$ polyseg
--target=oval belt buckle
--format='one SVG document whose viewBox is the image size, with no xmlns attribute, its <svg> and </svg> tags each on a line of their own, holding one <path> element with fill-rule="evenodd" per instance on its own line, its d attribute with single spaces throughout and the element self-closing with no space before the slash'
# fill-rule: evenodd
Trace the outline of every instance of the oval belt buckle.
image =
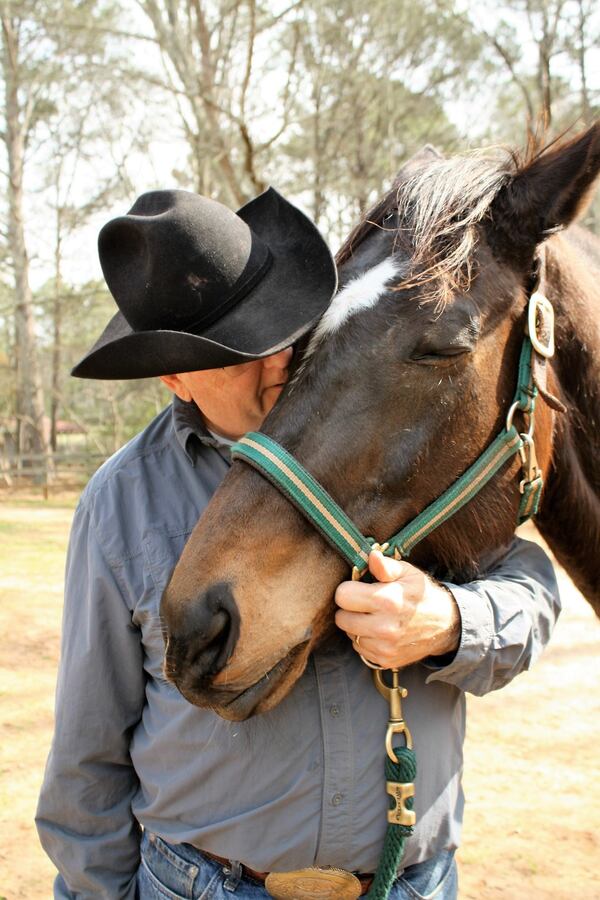
<svg viewBox="0 0 600 900">
<path fill-rule="evenodd" d="M 265 886 L 270 896 L 276 900 L 357 900 L 362 894 L 362 885 L 359 879 L 351 873 L 341 869 L 320 867 L 313 867 L 282 873 L 270 873 L 265 880 Z"/>
</svg>

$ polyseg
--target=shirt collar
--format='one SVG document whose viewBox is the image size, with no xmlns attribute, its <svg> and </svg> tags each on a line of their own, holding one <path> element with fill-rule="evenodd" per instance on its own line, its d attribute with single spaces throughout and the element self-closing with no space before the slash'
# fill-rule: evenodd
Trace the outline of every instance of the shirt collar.
<svg viewBox="0 0 600 900">
<path fill-rule="evenodd" d="M 201 412 L 194 401 L 186 402 L 175 395 L 172 402 L 173 427 L 178 441 L 193 466 L 197 462 L 202 446 L 214 447 L 228 462 L 230 458 L 229 446 L 225 440 L 221 441 L 218 435 L 209 432 L 204 422 Z"/>
</svg>

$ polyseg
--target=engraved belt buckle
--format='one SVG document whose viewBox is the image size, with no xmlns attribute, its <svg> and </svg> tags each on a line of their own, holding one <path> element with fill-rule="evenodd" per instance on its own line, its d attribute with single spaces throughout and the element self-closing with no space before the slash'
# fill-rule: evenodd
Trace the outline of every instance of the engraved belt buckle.
<svg viewBox="0 0 600 900">
<path fill-rule="evenodd" d="M 270 873 L 265 880 L 265 887 L 271 897 L 277 900 L 357 900 L 362 894 L 362 884 L 356 876 L 342 869 L 326 867 L 312 867 L 293 871 L 280 873 Z"/>
</svg>

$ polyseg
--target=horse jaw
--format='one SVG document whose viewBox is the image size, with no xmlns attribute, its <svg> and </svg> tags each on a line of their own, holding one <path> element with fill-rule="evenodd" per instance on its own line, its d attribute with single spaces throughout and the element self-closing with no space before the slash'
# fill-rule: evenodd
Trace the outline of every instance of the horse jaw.
<svg viewBox="0 0 600 900">
<path fill-rule="evenodd" d="M 235 463 L 207 507 L 186 546 L 163 597 L 162 611 L 169 626 L 189 614 L 193 620 L 193 606 L 204 603 L 212 584 L 225 581 L 230 585 L 239 616 L 239 634 L 231 655 L 221 670 L 197 679 L 185 663 L 188 653 L 184 646 L 179 659 L 169 659 L 169 648 L 164 672 L 188 701 L 197 706 L 211 709 L 225 719 L 239 721 L 274 708 L 288 693 L 304 671 L 311 652 L 335 629 L 333 595 L 347 568 L 344 563 L 305 522 L 268 482 L 241 463 Z M 285 534 L 258 547 L 250 534 L 273 534 L 273 523 L 279 514 L 286 523 Z M 247 568 L 255 569 L 257 555 L 260 559 L 260 579 L 248 579 Z"/>
</svg>

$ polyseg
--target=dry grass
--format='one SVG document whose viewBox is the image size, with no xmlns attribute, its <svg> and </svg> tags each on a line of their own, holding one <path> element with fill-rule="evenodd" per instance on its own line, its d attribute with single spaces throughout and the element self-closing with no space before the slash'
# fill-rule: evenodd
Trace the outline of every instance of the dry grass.
<svg viewBox="0 0 600 900">
<path fill-rule="evenodd" d="M 600 623 L 564 573 L 559 573 L 564 607 L 549 648 L 531 672 L 525 673 L 501 691 L 482 698 L 470 697 L 465 766 L 466 817 L 460 858 L 461 900 L 490 900 L 501 897 L 516 900 L 599 900 L 600 888 Z"/>
<path fill-rule="evenodd" d="M 460 854 L 461 900 L 500 898 L 511 900 L 556 900 L 600 898 L 599 850 L 600 820 L 600 769 L 599 664 L 600 625 L 563 575 L 565 610 L 548 651 L 532 672 L 522 676 L 502 692 L 481 699 L 469 698 L 470 714 L 466 754 L 467 809 L 463 849 Z M 0 630 L 4 637 L 0 668 L 0 900 L 50 900 L 54 869 L 39 847 L 32 819 L 51 735 L 55 673 L 58 654 L 64 553 L 75 498 L 63 495 L 44 502 L 34 498 L 8 498 L 0 504 Z"/>
</svg>

